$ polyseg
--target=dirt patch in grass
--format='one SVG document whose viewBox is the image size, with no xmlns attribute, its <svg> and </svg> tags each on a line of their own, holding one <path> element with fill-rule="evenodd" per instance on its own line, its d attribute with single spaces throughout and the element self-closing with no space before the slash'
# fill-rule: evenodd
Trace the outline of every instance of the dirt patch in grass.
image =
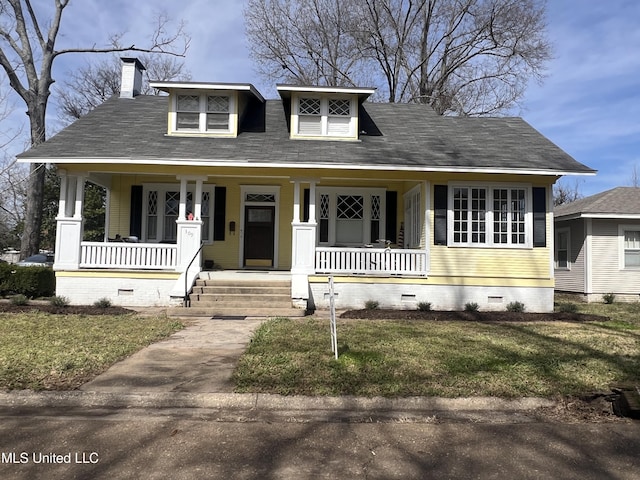
<svg viewBox="0 0 640 480">
<path fill-rule="evenodd" d="M 538 313 L 497 311 L 493 312 L 451 311 L 392 310 L 382 309 L 363 309 L 361 310 L 350 310 L 342 313 L 339 318 L 350 319 L 396 320 L 467 321 L 490 322 L 552 322 L 556 321 L 571 322 L 601 322 L 608 321 L 609 317 L 591 314 L 572 312 L 560 312 Z"/>
<path fill-rule="evenodd" d="M 40 312 L 52 314 L 69 315 L 122 315 L 134 313 L 136 311 L 118 306 L 101 307 L 90 305 L 72 306 L 74 305 L 62 306 L 57 306 L 44 302 L 30 303 L 26 305 L 16 305 L 8 301 L 2 301 L 0 304 L 0 313 L 19 313 Z"/>
</svg>

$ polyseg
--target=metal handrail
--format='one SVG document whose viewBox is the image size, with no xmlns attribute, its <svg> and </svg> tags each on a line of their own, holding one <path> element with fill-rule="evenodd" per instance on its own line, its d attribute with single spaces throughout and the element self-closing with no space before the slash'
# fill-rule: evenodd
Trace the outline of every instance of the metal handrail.
<svg viewBox="0 0 640 480">
<path fill-rule="evenodd" d="M 194 255 L 185 270 L 185 282 L 183 302 L 183 307 L 191 306 L 190 305 L 190 301 L 189 300 L 189 305 L 187 305 L 188 299 L 187 301 L 188 295 L 188 285 L 187 287 L 188 280 L 188 272 L 192 264 L 201 251 L 204 245 L 204 242 L 201 242 L 201 244 L 199 248 Z"/>
</svg>

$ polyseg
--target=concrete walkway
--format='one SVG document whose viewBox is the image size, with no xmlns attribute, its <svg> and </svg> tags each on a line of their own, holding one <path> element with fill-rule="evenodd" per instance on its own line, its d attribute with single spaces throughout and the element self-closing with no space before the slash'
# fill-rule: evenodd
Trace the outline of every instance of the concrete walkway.
<svg viewBox="0 0 640 480">
<path fill-rule="evenodd" d="M 137 394 L 158 393 L 231 393 L 233 389 L 230 378 L 236 363 L 246 347 L 254 331 L 265 319 L 260 318 L 236 320 L 232 319 L 212 319 L 203 317 L 189 320 L 188 326 L 165 340 L 151 345 L 114 365 L 105 372 L 81 387 L 84 392 Z"/>
</svg>

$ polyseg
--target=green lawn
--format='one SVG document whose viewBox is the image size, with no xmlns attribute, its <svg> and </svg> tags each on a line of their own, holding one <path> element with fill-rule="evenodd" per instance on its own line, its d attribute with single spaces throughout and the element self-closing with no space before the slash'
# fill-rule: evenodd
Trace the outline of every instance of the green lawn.
<svg viewBox="0 0 640 480">
<path fill-rule="evenodd" d="M 0 315 L 0 389 L 67 390 L 75 389 L 119 360 L 152 343 L 164 338 L 183 327 L 178 321 L 165 317 L 146 317 L 134 315 L 105 316 L 75 315 L 55 315 L 33 312 L 20 314 L 5 313 Z"/>
<path fill-rule="evenodd" d="M 489 323 L 453 321 L 338 320 L 339 359 L 335 361 L 330 350 L 329 320 L 312 319 L 274 319 L 258 329 L 250 346 L 239 362 L 234 377 L 237 392 L 263 392 L 285 394 L 323 395 L 404 396 L 422 395 L 450 397 L 467 396 L 494 396 L 503 397 L 575 395 L 598 391 L 609 391 L 615 384 L 640 383 L 640 304 L 578 305 L 580 312 L 610 316 L 610 321 L 584 323 L 552 322 Z"/>
</svg>

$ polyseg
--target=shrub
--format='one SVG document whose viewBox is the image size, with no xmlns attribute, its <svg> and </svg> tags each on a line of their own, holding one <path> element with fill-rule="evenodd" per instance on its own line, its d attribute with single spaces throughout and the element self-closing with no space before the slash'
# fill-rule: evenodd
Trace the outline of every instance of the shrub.
<svg viewBox="0 0 640 480">
<path fill-rule="evenodd" d="M 506 310 L 510 312 L 524 312 L 525 310 L 525 306 L 522 302 L 516 301 L 512 302 L 511 302 L 507 305 Z"/>
<path fill-rule="evenodd" d="M 55 296 L 50 299 L 51 306 L 52 305 L 58 307 L 64 307 L 68 306 L 70 302 L 68 298 L 63 296 Z"/>
<path fill-rule="evenodd" d="M 379 306 L 379 302 L 374 300 L 367 300 L 365 304 L 365 308 L 368 310 L 373 310 L 378 309 Z"/>
<path fill-rule="evenodd" d="M 478 303 L 474 302 L 467 302 L 464 307 L 465 312 L 466 311 L 473 312 L 478 311 L 479 307 Z"/>
<path fill-rule="evenodd" d="M 557 306 L 557 310 L 560 312 L 569 313 L 576 313 L 578 310 L 578 306 L 574 303 L 562 303 Z"/>
<path fill-rule="evenodd" d="M 13 296 L 11 299 L 11 303 L 15 305 L 27 305 L 28 303 L 28 299 L 25 295 L 21 294 L 20 294 Z"/>
<path fill-rule="evenodd" d="M 54 294 L 55 290 L 55 274 L 51 268 L 43 267 L 28 267 L 5 264 L 0 264 L 0 295 L 15 294 L 22 294 L 30 298 L 44 297 L 48 297 Z"/>
<path fill-rule="evenodd" d="M 93 306 L 100 308 L 108 308 L 112 306 L 111 302 L 108 298 L 104 297 L 94 302 Z"/>
<path fill-rule="evenodd" d="M 607 293 L 602 296 L 604 304 L 613 304 L 615 300 L 615 294 L 611 293 Z"/>
<path fill-rule="evenodd" d="M 431 311 L 432 305 L 430 302 L 419 302 L 417 305 L 419 311 Z"/>
</svg>

